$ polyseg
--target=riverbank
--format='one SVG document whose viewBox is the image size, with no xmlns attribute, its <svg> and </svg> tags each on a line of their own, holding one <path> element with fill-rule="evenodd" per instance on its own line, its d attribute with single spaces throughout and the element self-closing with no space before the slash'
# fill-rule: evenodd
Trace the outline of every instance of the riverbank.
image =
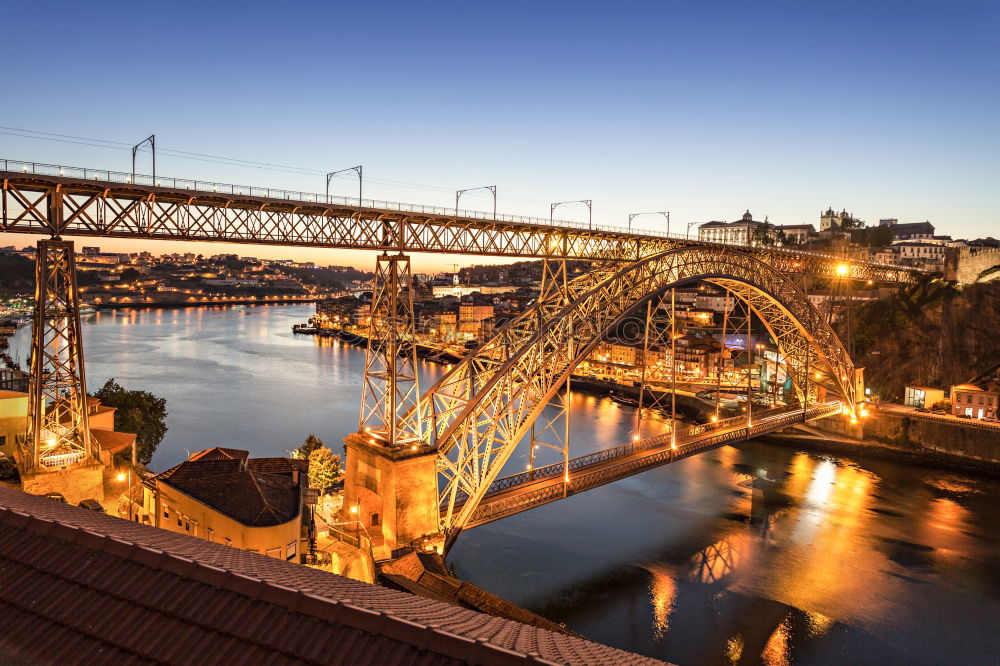
<svg viewBox="0 0 1000 666">
<path fill-rule="evenodd" d="M 773 441 L 817 451 L 851 455 L 863 455 L 875 458 L 903 462 L 916 466 L 957 471 L 989 478 L 1000 478 L 1000 431 L 968 424 L 919 418 L 903 414 L 874 412 L 867 418 L 853 425 L 847 416 L 840 415 L 797 426 L 768 436 Z"/>
<path fill-rule="evenodd" d="M 170 302 L 134 301 L 108 303 L 104 302 L 90 305 L 100 311 L 126 309 L 173 309 L 206 306 L 253 305 L 265 306 L 276 305 L 297 305 L 321 302 L 328 299 L 324 297 L 309 296 L 308 297 L 270 298 L 234 298 L 198 300 Z"/>
</svg>

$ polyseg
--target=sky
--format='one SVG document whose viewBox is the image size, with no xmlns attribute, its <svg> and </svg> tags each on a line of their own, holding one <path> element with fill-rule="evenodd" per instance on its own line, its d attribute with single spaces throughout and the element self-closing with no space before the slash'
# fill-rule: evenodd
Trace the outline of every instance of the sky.
<svg viewBox="0 0 1000 666">
<path fill-rule="evenodd" d="M 630 212 L 670 210 L 673 232 L 684 232 L 689 222 L 738 219 L 745 210 L 779 224 L 814 223 L 828 206 L 849 211 L 872 224 L 889 216 L 904 222 L 931 220 L 941 233 L 970 238 L 1000 234 L 1000 49 L 1000 2 L 735 2 L 709 0 L 699 2 L 307 3 L 49 3 L 7 3 L 0 26 L 6 56 L 4 104 L 0 104 L 0 158 L 129 171 L 132 145 L 155 132 L 158 148 L 292 167 L 287 170 L 157 154 L 158 175 L 323 192 L 325 172 L 363 164 L 366 197 L 453 207 L 456 189 L 496 184 L 500 212 L 547 217 L 550 202 L 591 198 L 595 222 L 624 226 Z M 100 246 L 117 251 L 235 253 L 372 268 L 373 252 L 277 248 L 101 239 Z M 413 269 L 427 271 L 497 260 L 418 255 Z M 463 208 L 491 209 L 489 194 L 472 191 L 462 198 Z M 665 230 L 664 218 L 652 215 L 635 219 L 640 228 Z M 334 180 L 333 194 L 356 195 L 356 180 Z M 586 221 L 584 206 L 566 206 L 558 216 Z M 0 234 L 0 245 L 25 243 L 30 237 Z M 36 131 L 88 139 L 46 140 Z M 138 170 L 148 172 L 148 155 L 140 155 Z"/>
</svg>

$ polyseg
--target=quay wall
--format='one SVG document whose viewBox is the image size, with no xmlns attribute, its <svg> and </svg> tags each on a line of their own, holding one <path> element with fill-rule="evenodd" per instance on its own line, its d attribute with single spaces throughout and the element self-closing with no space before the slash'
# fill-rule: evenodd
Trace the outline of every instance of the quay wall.
<svg viewBox="0 0 1000 666">
<path fill-rule="evenodd" d="M 957 467 L 1000 474 L 1000 429 L 950 420 L 884 412 L 872 412 L 869 417 L 851 425 L 848 416 L 840 415 L 811 422 L 810 426 L 820 431 L 859 441 L 855 445 L 845 440 L 831 440 L 830 445 L 839 450 L 846 448 L 865 449 L 864 453 L 874 453 L 895 458 L 904 458 L 914 462 Z"/>
</svg>

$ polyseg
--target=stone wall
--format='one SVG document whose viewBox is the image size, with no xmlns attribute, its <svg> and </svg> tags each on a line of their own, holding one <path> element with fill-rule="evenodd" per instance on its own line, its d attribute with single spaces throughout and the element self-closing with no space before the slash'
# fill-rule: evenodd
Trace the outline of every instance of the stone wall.
<svg viewBox="0 0 1000 666">
<path fill-rule="evenodd" d="M 967 460 L 980 461 L 991 464 L 1000 463 L 1000 429 L 991 428 L 951 421 L 874 411 L 870 416 L 852 425 L 847 416 L 837 416 L 819 420 L 809 424 L 820 430 L 913 453 L 942 454 Z"/>
<path fill-rule="evenodd" d="M 980 247 L 972 247 L 948 252 L 945 264 L 945 278 L 952 281 L 956 281 L 962 284 L 971 284 L 977 282 L 981 273 L 990 268 L 1000 265 L 1000 249 Z M 986 277 L 984 281 L 1000 279 L 1000 270 Z"/>
</svg>

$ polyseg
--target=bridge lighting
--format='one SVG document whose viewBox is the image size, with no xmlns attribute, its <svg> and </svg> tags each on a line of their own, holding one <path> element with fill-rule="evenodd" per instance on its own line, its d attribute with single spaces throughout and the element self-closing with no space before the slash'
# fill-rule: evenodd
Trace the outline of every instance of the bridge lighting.
<svg viewBox="0 0 1000 666">
<path fill-rule="evenodd" d="M 822 373 L 818 372 L 817 371 L 814 375 L 814 378 L 818 380 L 821 379 L 822 379 Z"/>
<path fill-rule="evenodd" d="M 861 417 L 867 417 L 869 413 L 868 410 L 863 408 L 863 409 L 860 410 L 860 413 Z"/>
<path fill-rule="evenodd" d="M 353 514 L 357 514 L 358 512 L 358 506 L 356 505 L 354 505 L 350 507 L 350 512 Z"/>
<path fill-rule="evenodd" d="M 838 276 L 844 276 L 848 275 L 849 270 L 849 266 L 846 264 L 838 264 L 836 269 Z"/>
<path fill-rule="evenodd" d="M 712 415 L 710 420 L 711 420 L 712 423 L 714 423 L 718 421 L 718 416 L 716 415 Z"/>
<path fill-rule="evenodd" d="M 634 440 L 632 441 L 638 441 L 640 438 L 641 437 L 637 434 L 635 434 L 632 439 Z"/>
<path fill-rule="evenodd" d="M 118 473 L 116 476 L 117 481 L 121 482 L 125 481 L 127 477 L 124 473 Z"/>
<path fill-rule="evenodd" d="M 530 463 L 526 465 L 526 469 L 527 471 L 531 471 L 532 470 L 532 466 Z"/>
</svg>

